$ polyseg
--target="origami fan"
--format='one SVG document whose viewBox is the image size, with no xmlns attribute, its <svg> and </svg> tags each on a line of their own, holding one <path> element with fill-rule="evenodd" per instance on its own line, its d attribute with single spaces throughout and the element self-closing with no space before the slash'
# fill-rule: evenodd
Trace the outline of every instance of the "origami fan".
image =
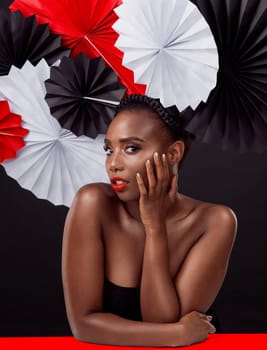
<svg viewBox="0 0 267 350">
<path fill-rule="evenodd" d="M 72 131 L 78 136 L 84 134 L 94 138 L 100 133 L 105 133 L 110 122 L 114 115 L 116 106 L 125 93 L 125 88 L 118 82 L 118 78 L 111 68 L 107 67 L 101 57 L 95 58 L 90 60 L 83 54 L 81 54 L 74 59 L 68 58 L 63 58 L 59 67 L 52 67 L 51 72 L 50 79 L 45 82 L 47 93 L 46 98 L 52 114 L 57 118 L 63 127 Z"/>
<path fill-rule="evenodd" d="M 194 0 L 206 18 L 210 25 L 217 43 L 220 63 L 217 86 L 211 93 L 206 104 L 202 103 L 194 113 L 185 113 L 185 124 L 187 129 L 197 135 L 199 139 L 205 142 L 216 144 L 225 150 L 232 150 L 242 152 L 251 151 L 260 152 L 267 149 L 267 25 L 267 0 L 237 0 L 233 1 L 221 0 Z"/>
<path fill-rule="evenodd" d="M 145 87 L 140 85 L 134 84 L 133 77 L 133 72 L 122 66 L 122 52 L 115 47 L 114 44 L 118 36 L 116 32 L 111 27 L 117 19 L 113 9 L 122 3 L 122 0 L 63 0 L 59 1 L 49 0 L 15 0 L 11 6 L 11 10 L 21 10 L 25 16 L 35 14 L 39 23 L 49 23 L 52 31 L 62 36 L 63 45 L 72 49 L 72 56 L 76 56 L 82 52 L 91 58 L 102 56 L 118 75 L 123 83 L 128 89 L 128 93 L 144 93 Z"/>
<path fill-rule="evenodd" d="M 0 101 L 0 162 L 2 162 L 6 159 L 11 158 L 16 158 L 16 151 L 22 148 L 25 144 L 23 138 L 29 131 L 21 127 L 21 116 L 10 112 L 9 106 L 7 101 Z"/>
<path fill-rule="evenodd" d="M 34 16 L 26 18 L 18 11 L 13 13 L 5 9 L 0 9 L 0 75 L 7 75 L 12 64 L 21 68 L 28 58 L 35 66 L 44 57 L 49 64 L 52 64 L 64 55 L 68 55 L 70 50 L 61 47 L 61 39 L 59 35 L 51 34 L 47 24 L 38 25 Z"/>
<path fill-rule="evenodd" d="M 22 115 L 25 127 L 31 132 L 25 137 L 26 144 L 24 148 L 19 151 L 16 159 L 4 161 L 3 165 L 8 175 L 16 179 L 21 186 L 32 191 L 37 197 L 47 199 L 56 204 L 70 205 L 76 191 L 83 185 L 90 182 L 107 181 L 104 165 L 105 155 L 103 149 L 103 135 L 100 135 L 94 140 L 85 136 L 77 137 L 71 132 L 62 128 L 58 122 L 50 113 L 44 98 L 45 92 L 44 82 L 49 76 L 49 65 L 42 59 L 35 68 L 28 60 L 21 69 L 12 66 L 9 75 L 0 77 L 0 98 L 4 98 L 9 100 L 11 110 Z"/>
<path fill-rule="evenodd" d="M 216 45 L 208 25 L 196 6 L 187 0 L 169 0 L 166 4 L 165 0 L 127 0 L 115 10 L 120 19 L 112 26 L 120 35 L 115 45 L 124 52 L 123 63 L 126 67 L 134 71 L 135 82 L 147 85 L 146 94 L 152 97 L 159 98 L 166 107 L 175 104 L 181 112 L 189 105 L 194 109 L 202 101 L 206 100 L 211 90 L 216 84 L 216 78 L 218 66 L 218 61 Z"/>
</svg>

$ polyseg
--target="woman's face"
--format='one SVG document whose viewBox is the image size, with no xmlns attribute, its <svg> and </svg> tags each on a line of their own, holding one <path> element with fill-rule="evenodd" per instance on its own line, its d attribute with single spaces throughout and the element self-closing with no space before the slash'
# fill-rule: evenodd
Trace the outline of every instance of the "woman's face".
<svg viewBox="0 0 267 350">
<path fill-rule="evenodd" d="M 148 159 L 152 160 L 155 152 L 159 152 L 159 155 L 166 154 L 171 142 L 168 137 L 167 132 L 162 126 L 162 121 L 153 116 L 151 112 L 146 110 L 126 110 L 119 113 L 113 120 L 110 125 L 106 134 L 105 142 L 106 158 L 106 169 L 113 188 L 121 200 L 126 201 L 135 200 L 139 198 L 139 192 L 135 175 L 139 172 L 142 176 L 147 185 L 147 179 L 145 167 L 145 163 Z"/>
</svg>

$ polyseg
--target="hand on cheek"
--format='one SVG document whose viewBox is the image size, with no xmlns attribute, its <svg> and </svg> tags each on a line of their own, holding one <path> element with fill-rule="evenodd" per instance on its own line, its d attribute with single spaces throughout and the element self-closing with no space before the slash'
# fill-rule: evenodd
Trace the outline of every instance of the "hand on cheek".
<svg viewBox="0 0 267 350">
<path fill-rule="evenodd" d="M 169 165 L 165 154 L 160 155 L 156 152 L 154 155 L 152 160 L 147 160 L 145 164 L 147 183 L 146 185 L 144 179 L 139 172 L 136 177 L 140 195 L 139 206 L 142 223 L 146 226 L 155 226 L 164 224 L 166 220 L 166 214 L 169 207 L 172 204 L 176 197 L 177 189 L 177 177 L 169 174 Z"/>
</svg>

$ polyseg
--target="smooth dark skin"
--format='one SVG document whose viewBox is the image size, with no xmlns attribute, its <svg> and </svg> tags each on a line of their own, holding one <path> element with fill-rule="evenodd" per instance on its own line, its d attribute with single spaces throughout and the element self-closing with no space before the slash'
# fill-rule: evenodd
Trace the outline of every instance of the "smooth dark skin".
<svg viewBox="0 0 267 350">
<path fill-rule="evenodd" d="M 176 183 L 179 170 L 179 164 L 184 154 L 184 144 L 181 140 L 173 142 L 160 120 L 146 110 L 121 111 L 111 123 L 106 135 L 107 156 L 106 167 L 109 177 L 119 176 L 129 181 L 127 189 L 116 193 L 110 185 L 101 183 L 87 185 L 80 189 L 75 198 L 66 220 L 64 233 L 62 265 L 63 283 L 67 314 L 73 334 L 78 339 L 86 342 L 117 345 L 148 346 L 162 346 L 167 347 L 188 345 L 202 341 L 215 331 L 205 313 L 213 302 L 223 282 L 236 233 L 237 221 L 234 213 L 230 208 L 193 199 L 178 192 Z M 129 287 L 140 287 L 142 322 L 125 319 L 116 315 L 102 312 L 102 299 L 104 276 L 117 285 Z"/>
</svg>

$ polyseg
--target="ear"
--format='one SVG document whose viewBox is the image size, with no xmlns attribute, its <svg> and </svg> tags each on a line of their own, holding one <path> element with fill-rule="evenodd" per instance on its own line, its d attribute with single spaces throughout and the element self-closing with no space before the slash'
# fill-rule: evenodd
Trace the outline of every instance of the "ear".
<svg viewBox="0 0 267 350">
<path fill-rule="evenodd" d="M 178 140 L 169 146 L 167 155 L 170 165 L 176 165 L 180 162 L 183 157 L 185 148 L 185 145 L 183 140 Z"/>
</svg>

